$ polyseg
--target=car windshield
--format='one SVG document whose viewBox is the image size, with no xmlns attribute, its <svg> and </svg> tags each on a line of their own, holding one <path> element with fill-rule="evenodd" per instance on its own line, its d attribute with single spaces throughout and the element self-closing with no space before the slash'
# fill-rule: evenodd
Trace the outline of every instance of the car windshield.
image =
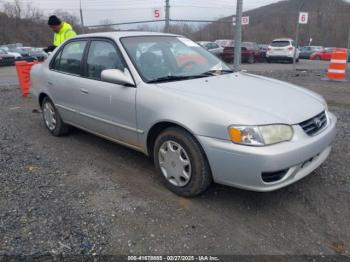
<svg viewBox="0 0 350 262">
<path fill-rule="evenodd" d="M 158 82 L 175 81 L 212 76 L 222 74 L 231 73 L 232 71 L 226 64 L 191 40 L 182 37 L 168 36 L 141 36 L 139 37 L 127 37 L 120 39 L 123 45 L 137 70 L 145 82 L 154 83 Z"/>
<path fill-rule="evenodd" d="M 271 44 L 272 47 L 285 47 L 291 44 L 290 43 L 289 41 L 273 41 Z"/>
</svg>

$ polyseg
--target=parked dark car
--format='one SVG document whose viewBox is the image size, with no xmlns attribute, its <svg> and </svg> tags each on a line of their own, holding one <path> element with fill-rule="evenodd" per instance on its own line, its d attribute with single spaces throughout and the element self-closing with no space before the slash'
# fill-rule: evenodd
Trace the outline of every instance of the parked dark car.
<svg viewBox="0 0 350 262">
<path fill-rule="evenodd" d="M 0 49 L 0 66 L 10 66 L 14 65 L 15 61 L 15 57 L 6 53 L 6 51 Z"/>
<path fill-rule="evenodd" d="M 266 53 L 268 49 L 269 45 L 267 44 L 258 44 L 259 49 L 260 49 L 261 55 L 265 60 L 266 58 Z"/>
<path fill-rule="evenodd" d="M 203 41 L 199 41 L 198 44 L 206 49 L 211 53 L 215 55 L 220 58 L 222 57 L 223 52 L 224 48 L 220 46 L 216 43 L 215 42 Z"/>
<path fill-rule="evenodd" d="M 48 56 L 46 52 L 44 52 L 42 48 L 36 48 L 32 47 L 34 48 L 28 48 L 29 52 L 29 56 L 34 58 L 36 60 L 40 61 L 44 61 Z"/>
<path fill-rule="evenodd" d="M 250 63 L 251 64 L 256 62 L 257 61 L 263 61 L 264 59 L 263 52 L 261 52 L 256 42 L 243 42 L 242 45 L 241 54 L 241 58 L 242 62 Z M 222 58 L 225 62 L 233 62 L 234 56 L 234 41 L 230 41 L 226 42 L 222 42 L 222 44 L 226 44 L 223 51 Z"/>
<path fill-rule="evenodd" d="M 321 51 L 324 49 L 322 46 L 304 46 L 300 48 L 300 52 L 299 57 L 301 59 L 310 59 L 310 57 L 313 53 Z"/>
</svg>

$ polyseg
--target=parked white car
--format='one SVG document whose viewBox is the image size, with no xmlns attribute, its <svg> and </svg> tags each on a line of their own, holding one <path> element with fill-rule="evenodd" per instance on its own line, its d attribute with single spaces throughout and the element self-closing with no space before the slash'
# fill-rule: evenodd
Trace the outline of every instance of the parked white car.
<svg viewBox="0 0 350 262">
<path fill-rule="evenodd" d="M 298 63 L 299 59 L 300 51 L 297 46 L 294 40 L 292 39 L 287 38 L 283 38 L 281 39 L 277 39 L 273 40 L 271 44 L 270 44 L 266 53 L 266 58 L 268 62 L 279 61 L 286 61 L 288 62 L 293 63 L 294 54 L 296 53 L 296 60 Z"/>
</svg>

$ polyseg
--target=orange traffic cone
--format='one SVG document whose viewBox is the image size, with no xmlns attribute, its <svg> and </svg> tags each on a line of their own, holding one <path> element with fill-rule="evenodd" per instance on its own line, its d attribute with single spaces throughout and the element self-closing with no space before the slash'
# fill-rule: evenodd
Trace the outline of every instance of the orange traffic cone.
<svg viewBox="0 0 350 262">
<path fill-rule="evenodd" d="M 22 96 L 25 97 L 28 95 L 30 87 L 30 72 L 33 65 L 38 63 L 40 63 L 36 61 L 32 62 L 21 61 L 17 61 L 15 64 L 20 87 L 22 92 Z"/>
<path fill-rule="evenodd" d="M 344 81 L 345 81 L 346 77 L 347 56 L 347 52 L 342 50 L 335 50 L 332 54 L 331 60 L 330 63 L 328 70 L 327 76 L 325 80 Z"/>
</svg>

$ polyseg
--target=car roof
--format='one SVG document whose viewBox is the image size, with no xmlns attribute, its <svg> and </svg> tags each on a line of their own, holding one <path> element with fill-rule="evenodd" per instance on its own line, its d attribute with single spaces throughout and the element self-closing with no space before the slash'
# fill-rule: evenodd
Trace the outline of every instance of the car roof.
<svg viewBox="0 0 350 262">
<path fill-rule="evenodd" d="M 108 32 L 94 33 L 78 35 L 74 38 L 94 37 L 105 37 L 117 39 L 124 37 L 143 36 L 178 36 L 180 35 L 162 33 L 156 32 L 133 31 L 114 31 L 112 32 Z"/>
<path fill-rule="evenodd" d="M 289 38 L 278 38 L 280 39 L 275 39 L 271 42 L 280 41 L 293 41 L 293 39 Z"/>
</svg>

